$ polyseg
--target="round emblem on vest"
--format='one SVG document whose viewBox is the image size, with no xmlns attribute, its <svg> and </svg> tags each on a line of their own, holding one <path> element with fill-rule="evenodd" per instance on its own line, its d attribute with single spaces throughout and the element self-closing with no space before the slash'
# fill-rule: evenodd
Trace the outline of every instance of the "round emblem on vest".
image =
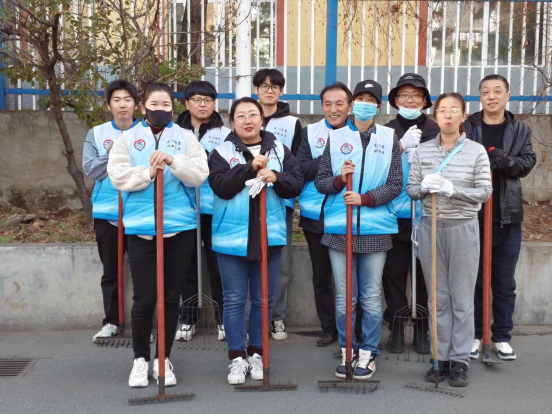
<svg viewBox="0 0 552 414">
<path fill-rule="evenodd" d="M 346 143 L 341 146 L 341 152 L 344 154 L 348 154 L 352 152 L 353 150 L 353 146 L 351 144 L 347 143 Z"/>
<path fill-rule="evenodd" d="M 232 158 L 229 163 L 231 168 L 232 168 L 239 164 L 239 159 L 237 158 Z"/>
<path fill-rule="evenodd" d="M 323 148 L 325 145 L 325 141 L 324 139 L 320 137 L 320 139 L 319 137 L 316 144 L 316 148 Z"/>
<path fill-rule="evenodd" d="M 140 139 L 134 142 L 134 144 L 135 149 L 139 150 L 137 151 L 142 151 L 145 147 L 146 146 L 146 142 L 144 140 Z"/>
<path fill-rule="evenodd" d="M 112 140 L 108 139 L 104 141 L 103 144 L 104 149 L 107 149 L 112 146 L 114 142 Z"/>
</svg>

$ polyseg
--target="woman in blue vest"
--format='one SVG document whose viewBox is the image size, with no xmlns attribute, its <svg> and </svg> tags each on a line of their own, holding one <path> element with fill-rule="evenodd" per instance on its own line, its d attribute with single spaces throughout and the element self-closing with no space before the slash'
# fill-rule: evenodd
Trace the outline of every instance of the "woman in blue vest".
<svg viewBox="0 0 552 414">
<path fill-rule="evenodd" d="M 376 370 L 375 357 L 379 354 L 378 345 L 380 340 L 382 317 L 382 274 L 387 250 L 392 249 L 391 234 L 397 233 L 397 221 L 391 201 L 400 194 L 402 187 L 402 173 L 399 143 L 392 129 L 376 124 L 374 120 L 382 101 L 382 88 L 377 82 L 366 80 L 357 84 L 353 96 L 354 125 L 330 131 L 324 152 L 319 163 L 319 171 L 315 179 L 315 185 L 319 192 L 330 195 L 324 207 L 324 235 L 321 243 L 328 246 L 336 290 L 336 320 L 343 360 L 334 373 L 339 378 L 345 378 L 346 304 L 345 296 L 346 284 L 346 205 L 353 205 L 353 333 L 356 317 L 355 307 L 358 299 L 362 309 L 362 336 L 353 335 L 353 363 L 355 379 L 369 379 Z M 346 178 L 351 173 L 353 177 L 353 191 L 346 191 Z"/>
<path fill-rule="evenodd" d="M 217 254 L 223 287 L 224 303 L 224 322 L 230 362 L 229 384 L 242 384 L 249 372 L 252 379 L 259 380 L 263 379 L 262 352 L 262 328 L 261 261 L 259 216 L 260 212 L 259 197 L 251 198 L 246 181 L 260 177 L 266 182 L 273 184 L 266 189 L 268 244 L 269 310 L 271 314 L 275 285 L 280 263 L 282 247 L 286 245 L 287 239 L 285 200 L 299 195 L 304 182 L 294 156 L 272 133 L 262 130 L 263 112 L 261 105 L 254 99 L 246 97 L 236 100 L 232 106 L 229 115 L 235 129 L 209 156 L 209 182 L 214 194 L 212 226 L 212 247 Z M 251 305 L 249 317 L 249 347 L 245 345 L 246 329 L 245 307 L 249 290 Z"/>
<path fill-rule="evenodd" d="M 123 221 L 128 239 L 128 250 L 133 286 L 132 330 L 134 355 L 134 364 L 129 379 L 129 387 L 144 387 L 148 385 L 148 374 L 150 355 L 150 337 L 152 320 L 156 306 L 157 285 L 156 280 L 156 235 L 155 179 L 158 170 L 164 171 L 164 223 L 163 227 L 165 280 L 165 331 L 166 345 L 165 378 L 167 386 L 176 385 L 176 379 L 169 358 L 178 322 L 181 280 L 187 266 L 195 244 L 195 231 L 197 224 L 197 215 L 195 209 L 195 187 L 200 186 L 208 176 L 207 158 L 204 149 L 191 132 L 184 130 L 172 122 L 173 110 L 172 88 L 162 83 L 148 83 L 145 88 L 141 109 L 145 116 L 141 123 L 131 130 L 124 132 L 114 145 L 108 163 L 108 174 L 114 186 L 123 192 L 124 206 Z M 153 378 L 157 379 L 159 364 L 156 351 L 153 367 Z"/>
</svg>

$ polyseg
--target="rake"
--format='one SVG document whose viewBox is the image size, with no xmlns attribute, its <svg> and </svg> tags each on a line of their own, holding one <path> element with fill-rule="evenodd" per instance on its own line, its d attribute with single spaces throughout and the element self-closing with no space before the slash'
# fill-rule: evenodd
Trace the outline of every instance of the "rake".
<svg viewBox="0 0 552 414">
<path fill-rule="evenodd" d="M 266 219 L 267 215 L 266 208 L 266 186 L 260 191 L 260 232 L 261 254 L 261 283 L 262 305 L 263 362 L 263 379 L 261 385 L 239 385 L 235 386 L 235 391 L 288 391 L 297 389 L 297 385 L 288 382 L 281 384 L 270 384 L 270 377 L 269 333 L 268 285 L 268 251 L 267 228 Z"/>
<path fill-rule="evenodd" d="M 145 404 L 162 402 L 180 401 L 195 397 L 195 393 L 167 394 L 165 390 L 165 359 L 166 355 L 165 344 L 165 313 L 164 290 L 164 254 L 163 199 L 164 192 L 163 179 L 164 170 L 157 170 L 156 185 L 156 247 L 157 269 L 157 293 L 158 327 L 158 359 L 159 363 L 158 384 L 158 394 L 153 396 L 134 398 L 127 400 L 131 404 Z"/>
<path fill-rule="evenodd" d="M 347 205 L 346 251 L 346 363 L 346 378 L 343 380 L 339 379 L 318 381 L 318 386 L 322 392 L 326 392 L 332 389 L 347 392 L 365 393 L 374 391 L 381 382 L 378 380 L 357 380 L 353 379 L 352 355 L 352 344 L 353 330 L 352 301 L 353 281 L 352 277 L 353 261 L 353 205 Z M 350 173 L 347 177 L 347 191 L 352 191 L 352 176 Z"/>
</svg>

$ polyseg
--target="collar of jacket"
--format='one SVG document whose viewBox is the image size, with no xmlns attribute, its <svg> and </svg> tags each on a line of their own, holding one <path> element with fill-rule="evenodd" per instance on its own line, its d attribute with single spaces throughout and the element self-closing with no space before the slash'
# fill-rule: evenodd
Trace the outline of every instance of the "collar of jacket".
<svg viewBox="0 0 552 414">
<path fill-rule="evenodd" d="M 263 130 L 262 129 L 260 133 L 261 139 L 261 147 L 260 154 L 266 154 L 266 152 L 275 146 L 276 137 L 270 132 Z M 249 153 L 252 157 L 252 155 L 249 149 L 237 134 L 233 130 L 227 137 L 225 141 L 231 141 L 235 146 L 238 151 L 244 153 Z"/>
<path fill-rule="evenodd" d="M 473 114 L 468 117 L 468 120 L 474 124 L 479 126 L 482 124 L 483 120 L 483 110 L 480 111 Z M 514 115 L 509 111 L 505 110 L 505 121 L 506 123 L 510 123 L 514 121 L 515 119 Z"/>
<path fill-rule="evenodd" d="M 219 113 L 214 110 L 208 122 L 201 124 L 199 130 L 199 140 L 204 136 L 206 132 L 212 129 L 217 128 L 224 126 L 222 119 Z M 194 128 L 191 122 L 191 115 L 189 111 L 186 111 L 178 116 L 176 123 L 181 127 L 188 130 L 194 131 Z"/>
<path fill-rule="evenodd" d="M 425 117 L 424 128 L 423 126 L 421 138 L 423 143 L 423 138 L 430 137 L 434 137 L 440 133 L 440 129 L 437 123 L 427 116 L 426 114 L 422 113 L 421 117 Z M 391 128 L 395 130 L 396 132 L 397 138 L 401 139 L 407 131 L 402 128 L 402 126 L 397 118 L 395 118 L 385 125 L 386 126 Z M 397 133 L 397 131 L 401 133 Z"/>
<path fill-rule="evenodd" d="M 291 111 L 290 110 L 289 104 L 284 102 L 278 102 L 277 105 L 277 109 L 275 113 L 271 115 L 264 118 L 264 124 L 265 128 L 266 126 L 271 119 L 282 118 L 286 116 L 290 115 Z"/>
<path fill-rule="evenodd" d="M 456 140 L 455 147 L 467 139 L 466 133 L 464 132 L 462 132 L 461 136 Z M 441 137 L 441 133 L 439 133 L 436 138 L 435 140 L 435 144 L 440 148 L 442 147 L 440 139 Z"/>
</svg>

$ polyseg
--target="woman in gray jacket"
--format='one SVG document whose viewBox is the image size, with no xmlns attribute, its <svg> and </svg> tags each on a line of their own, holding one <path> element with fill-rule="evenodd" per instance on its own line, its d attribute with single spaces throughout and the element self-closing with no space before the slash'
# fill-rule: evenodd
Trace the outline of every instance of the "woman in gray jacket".
<svg viewBox="0 0 552 414">
<path fill-rule="evenodd" d="M 436 99 L 434 116 L 441 130 L 437 137 L 419 146 L 414 157 L 407 185 L 407 193 L 413 200 L 422 200 L 423 210 L 419 233 L 419 253 L 428 291 L 431 291 L 431 193 L 437 193 L 437 315 L 439 376 L 440 380 L 449 375 L 449 384 L 453 386 L 468 386 L 467 372 L 474 329 L 473 323 L 474 313 L 473 299 L 478 269 L 480 247 L 477 214 L 482 204 L 488 200 L 492 192 L 489 161 L 483 146 L 466 138 L 462 124 L 466 117 L 464 100 L 459 93 L 445 93 Z M 428 381 L 434 382 L 435 374 L 433 366 L 424 377 Z M 431 297 L 428 303 L 431 309 Z"/>
</svg>

